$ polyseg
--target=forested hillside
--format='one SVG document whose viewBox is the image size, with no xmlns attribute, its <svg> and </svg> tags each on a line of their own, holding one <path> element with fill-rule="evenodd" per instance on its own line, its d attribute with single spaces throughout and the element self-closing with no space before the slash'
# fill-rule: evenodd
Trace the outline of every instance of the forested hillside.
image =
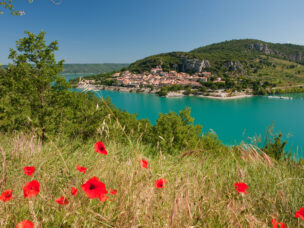
<svg viewBox="0 0 304 228">
<path fill-rule="evenodd" d="M 281 84 L 285 82 L 297 83 L 304 82 L 304 46 L 291 44 L 278 44 L 266 42 L 258 40 L 248 39 L 242 40 L 233 40 L 209 45 L 195 49 L 189 52 L 177 52 L 165 53 L 148 57 L 133 63 L 129 66 L 129 70 L 133 72 L 139 72 L 148 71 L 153 67 L 161 66 L 166 71 L 172 70 L 188 72 L 192 73 L 196 72 L 209 71 L 216 75 L 221 76 L 225 75 L 236 76 L 249 77 L 254 80 L 271 80 L 272 83 Z"/>
</svg>

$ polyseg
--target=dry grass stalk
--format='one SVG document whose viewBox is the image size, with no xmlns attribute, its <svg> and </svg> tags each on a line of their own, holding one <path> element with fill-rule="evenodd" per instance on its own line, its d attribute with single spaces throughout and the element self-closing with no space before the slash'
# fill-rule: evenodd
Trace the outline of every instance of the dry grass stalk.
<svg viewBox="0 0 304 228">
<path fill-rule="evenodd" d="M 265 164 L 269 167 L 273 167 L 274 163 L 274 160 L 271 158 L 265 153 L 258 148 L 252 145 L 247 145 L 243 144 L 245 145 L 234 147 L 240 152 L 241 158 L 241 159 L 247 162 L 249 161 L 254 163 L 257 164 Z"/>
<path fill-rule="evenodd" d="M 2 177 L 0 181 L 0 187 L 1 189 L 2 185 L 4 185 L 6 181 L 6 156 L 4 151 L 2 147 L 0 145 L 0 150 L 2 157 Z"/>
</svg>

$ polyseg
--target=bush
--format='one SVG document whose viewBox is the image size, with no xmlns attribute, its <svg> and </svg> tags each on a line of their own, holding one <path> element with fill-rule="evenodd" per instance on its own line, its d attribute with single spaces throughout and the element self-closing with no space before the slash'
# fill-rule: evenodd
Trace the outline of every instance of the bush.
<svg viewBox="0 0 304 228">
<path fill-rule="evenodd" d="M 282 133 L 274 134 L 273 133 L 273 127 L 270 127 L 267 131 L 264 146 L 262 149 L 265 153 L 274 158 L 277 160 L 279 160 L 285 157 L 286 155 L 284 149 L 287 143 L 287 141 L 282 141 Z"/>
<path fill-rule="evenodd" d="M 156 93 L 160 96 L 167 96 L 167 95 L 169 91 L 167 87 L 163 87 L 160 89 L 161 90 Z"/>
<path fill-rule="evenodd" d="M 190 110 L 188 107 L 187 109 L 180 111 L 178 115 L 174 112 L 172 112 L 165 114 L 160 114 L 155 126 L 153 128 L 153 136 L 154 134 L 153 140 L 154 140 L 153 144 L 158 146 L 161 150 L 163 152 L 172 154 L 177 151 L 182 152 L 185 150 L 194 148 L 196 146 L 201 134 L 202 127 L 199 125 L 193 126 L 194 119 L 190 117 Z"/>
</svg>

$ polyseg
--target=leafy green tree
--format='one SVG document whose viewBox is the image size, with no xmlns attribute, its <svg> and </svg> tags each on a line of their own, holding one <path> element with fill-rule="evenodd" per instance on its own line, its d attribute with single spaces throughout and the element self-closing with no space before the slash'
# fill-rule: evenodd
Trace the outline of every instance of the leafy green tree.
<svg viewBox="0 0 304 228">
<path fill-rule="evenodd" d="M 5 125 L 4 121 L 7 121 L 7 127 L 18 128 L 22 126 L 27 126 L 37 130 L 43 140 L 45 137 L 45 132 L 51 128 L 57 128 L 52 124 L 48 124 L 59 114 L 57 110 L 64 102 L 58 99 L 63 99 L 67 96 L 69 85 L 66 83 L 64 78 L 59 76 L 59 72 L 63 70 L 63 60 L 56 62 L 54 53 L 58 48 L 58 42 L 54 41 L 47 45 L 44 39 L 45 33 L 43 31 L 37 35 L 29 32 L 25 32 L 27 36 L 17 41 L 16 50 L 10 49 L 9 59 L 13 59 L 13 64 L 10 64 L 7 70 L 6 75 L 1 81 L 2 86 L 7 88 L 5 92 L 1 97 L 3 101 L 1 108 L 4 114 L 0 118 L 1 123 Z M 10 121 L 6 118 L 4 118 L 9 116 Z"/>
</svg>

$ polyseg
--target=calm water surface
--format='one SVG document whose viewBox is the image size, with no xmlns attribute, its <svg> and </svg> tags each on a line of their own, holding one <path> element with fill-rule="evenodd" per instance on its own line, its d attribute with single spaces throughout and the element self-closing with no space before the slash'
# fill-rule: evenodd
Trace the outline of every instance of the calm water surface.
<svg viewBox="0 0 304 228">
<path fill-rule="evenodd" d="M 191 114 L 195 120 L 195 124 L 199 124 L 203 126 L 203 131 L 206 132 L 211 130 L 217 133 L 220 139 L 226 144 L 236 144 L 242 141 L 250 142 L 250 138 L 257 135 L 264 136 L 267 128 L 273 124 L 276 132 L 281 131 L 288 141 L 288 148 L 292 147 L 294 151 L 298 151 L 300 156 L 304 157 L 303 149 L 304 145 L 304 94 L 299 94 L 287 95 L 293 97 L 293 100 L 271 99 L 261 96 L 232 100 L 216 100 L 204 98 L 192 97 L 170 98 L 165 98 L 150 94 L 141 94 L 110 91 L 99 91 L 95 94 L 105 98 L 108 96 L 117 107 L 132 113 L 137 113 L 139 118 L 148 118 L 154 125 L 160 113 L 167 113 L 171 111 L 177 112 L 187 107 L 191 107 Z"/>
</svg>

